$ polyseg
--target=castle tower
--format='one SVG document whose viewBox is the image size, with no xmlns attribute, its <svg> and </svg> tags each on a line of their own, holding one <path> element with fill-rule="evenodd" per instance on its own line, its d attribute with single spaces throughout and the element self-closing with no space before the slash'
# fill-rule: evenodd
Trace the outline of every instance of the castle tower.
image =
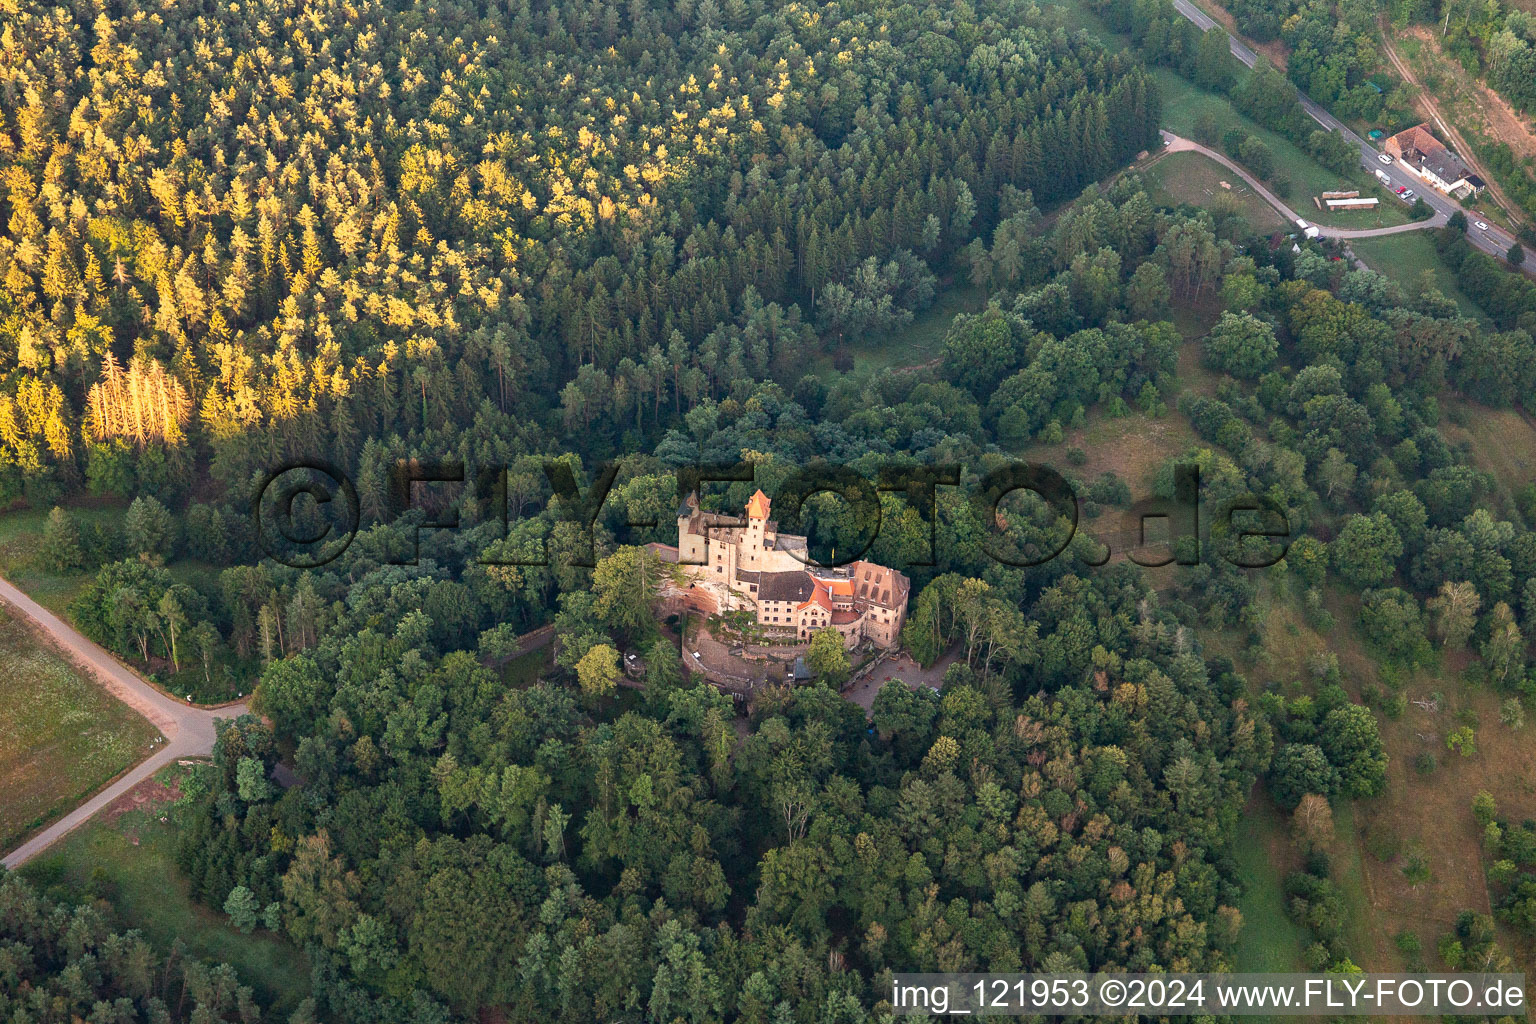
<svg viewBox="0 0 1536 1024">
<path fill-rule="evenodd" d="M 707 543 L 701 529 L 695 530 L 695 524 L 699 517 L 699 504 L 696 491 L 689 495 L 678 511 L 678 533 L 679 563 L 686 565 L 705 565 L 707 556 Z"/>
<path fill-rule="evenodd" d="M 747 528 L 743 543 L 746 567 L 755 570 L 762 564 L 761 553 L 766 549 L 765 532 L 771 504 L 770 500 L 759 488 L 746 504 Z"/>
</svg>

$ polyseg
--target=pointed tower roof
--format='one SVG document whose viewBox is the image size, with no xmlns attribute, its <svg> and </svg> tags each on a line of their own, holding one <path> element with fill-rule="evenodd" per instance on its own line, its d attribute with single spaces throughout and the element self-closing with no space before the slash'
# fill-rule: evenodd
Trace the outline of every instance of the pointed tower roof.
<svg viewBox="0 0 1536 1024">
<path fill-rule="evenodd" d="M 749 519 L 767 519 L 771 503 L 769 498 L 759 489 L 754 494 L 746 505 L 746 513 Z"/>
</svg>

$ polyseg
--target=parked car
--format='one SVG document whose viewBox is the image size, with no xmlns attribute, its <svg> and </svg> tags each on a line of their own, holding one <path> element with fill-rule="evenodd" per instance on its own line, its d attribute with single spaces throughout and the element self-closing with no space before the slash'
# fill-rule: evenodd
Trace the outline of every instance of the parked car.
<svg viewBox="0 0 1536 1024">
<path fill-rule="evenodd" d="M 1385 165 L 1391 165 L 1393 162 L 1393 158 L 1385 153 L 1379 153 L 1378 158 L 1379 162 Z"/>
<path fill-rule="evenodd" d="M 1402 195 L 1408 191 L 1407 186 L 1397 186 L 1394 190 L 1397 195 Z"/>
<path fill-rule="evenodd" d="M 1478 230 L 1485 231 L 1489 230 L 1489 225 L 1483 221 L 1477 221 L 1473 224 Z"/>
</svg>

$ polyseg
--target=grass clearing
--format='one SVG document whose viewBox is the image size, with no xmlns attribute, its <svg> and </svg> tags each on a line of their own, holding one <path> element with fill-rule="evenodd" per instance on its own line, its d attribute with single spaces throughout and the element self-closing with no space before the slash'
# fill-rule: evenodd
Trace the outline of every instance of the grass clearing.
<svg viewBox="0 0 1536 1024">
<path fill-rule="evenodd" d="M 1383 190 L 1367 170 L 1357 166 L 1344 176 L 1328 169 L 1288 139 L 1257 124 L 1238 111 L 1226 97 L 1202 91 L 1172 71 L 1159 67 L 1152 72 L 1163 98 L 1163 124 L 1177 135 L 1194 139 L 1194 127 L 1202 114 L 1210 113 L 1222 127 L 1233 126 L 1262 140 L 1272 153 L 1276 170 L 1275 179 L 1289 179 L 1289 195 L 1271 183 L 1267 185 L 1280 199 L 1310 222 L 1342 228 L 1376 228 L 1408 223 L 1407 208 Z M 1311 197 L 1346 186 L 1360 190 L 1362 195 L 1380 197 L 1381 203 L 1376 210 L 1350 213 L 1316 210 Z"/>
<path fill-rule="evenodd" d="M 943 340 L 957 314 L 979 312 L 986 307 L 987 290 L 964 283 L 939 284 L 936 301 L 927 309 L 916 315 L 911 323 L 899 331 L 860 340 L 847 345 L 847 352 L 853 359 L 852 374 L 860 377 L 873 375 L 888 369 L 915 368 L 940 359 Z M 834 371 L 834 355 L 824 352 L 811 361 L 810 370 L 828 378 Z"/>
<path fill-rule="evenodd" d="M 1089 485 L 1106 472 L 1113 472 L 1127 484 L 1133 504 L 1154 499 L 1156 473 L 1168 461 L 1199 442 L 1186 417 L 1174 409 L 1174 397 L 1163 396 L 1170 411 L 1156 418 L 1137 411 L 1117 418 L 1106 415 L 1101 406 L 1088 413 L 1082 426 L 1067 428 L 1060 445 L 1034 441 L 1019 450 L 1018 458 L 1045 465 Z M 1104 506 L 1095 518 L 1082 517 L 1078 524 L 1079 532 L 1108 545 L 1110 562 L 1124 561 L 1132 551 L 1145 547 L 1146 560 L 1162 557 L 1161 537 L 1155 525 L 1148 528 L 1146 546 L 1142 544 L 1140 521 L 1132 509 Z M 1143 568 L 1149 586 L 1160 592 L 1174 586 L 1174 565 Z M 1080 449 L 1084 460 L 1075 464 L 1070 453 Z"/>
<path fill-rule="evenodd" d="M 1368 238 L 1349 239 L 1350 249 L 1373 270 L 1398 282 L 1410 295 L 1415 292 L 1424 273 L 1429 272 L 1433 277 L 1437 288 L 1456 303 L 1463 315 L 1487 324 L 1488 317 L 1460 288 L 1453 273 L 1440 258 L 1429 230 Z"/>
<path fill-rule="evenodd" d="M 1225 375 L 1204 364 L 1202 339 L 1209 331 L 1209 325 L 1205 325 L 1205 329 L 1194 335 L 1185 335 L 1188 339 L 1180 349 L 1177 372 L 1177 378 L 1181 386 L 1181 392 L 1211 397 L 1215 397 L 1220 383 Z"/>
<path fill-rule="evenodd" d="M 27 835 L 60 816 L 147 755 L 158 731 L 145 719 L 109 695 L 31 631 L 26 621 L 0 606 L 0 760 L 0 850 L 10 850 Z"/>
<path fill-rule="evenodd" d="M 1096 410 L 1088 415 L 1084 424 L 1066 431 L 1066 440 L 1059 445 L 1032 445 L 1023 452 L 1026 457 L 1055 456 L 1059 462 L 1065 451 L 1080 447 L 1088 460 L 1071 468 L 1072 473 L 1090 482 L 1107 471 L 1113 471 L 1130 486 L 1130 493 L 1140 497 L 1149 496 L 1159 467 L 1199 441 L 1188 421 L 1175 410 L 1155 418 L 1137 412 L 1115 419 Z"/>
<path fill-rule="evenodd" d="M 1345 939 L 1349 949 L 1358 951 L 1357 956 L 1376 955 L 1377 969 L 1386 970 L 1396 966 L 1391 958 L 1398 954 L 1392 944 L 1392 935 L 1380 929 L 1389 915 L 1381 915 L 1371 896 L 1374 890 L 1372 877 L 1367 869 L 1363 847 L 1363 838 L 1358 821 L 1362 813 L 1362 804 L 1342 800 L 1335 810 L 1335 840 L 1329 852 L 1333 878 L 1341 889 L 1346 909 Z"/>
<path fill-rule="evenodd" d="M 1517 820 L 1536 815 L 1536 744 L 1500 723 L 1498 713 L 1503 694 L 1464 683 L 1455 669 L 1464 659 L 1449 656 L 1444 663 L 1385 679 L 1375 654 L 1367 648 L 1357 628 L 1359 599 L 1356 595 L 1328 592 L 1326 603 L 1339 625 L 1324 636 L 1305 621 L 1295 602 L 1266 582 L 1259 593 L 1263 639 L 1255 652 L 1230 630 L 1206 636 L 1207 653 L 1232 656 L 1257 690 L 1276 684 L 1286 693 L 1307 692 L 1307 658 L 1320 651 L 1337 656 L 1344 685 L 1358 700 L 1369 686 L 1392 693 L 1393 681 L 1410 702 L 1397 720 L 1377 712 L 1378 727 L 1389 759 L 1386 787 L 1380 797 L 1335 805 L 1336 842 L 1330 852 L 1334 875 L 1350 907 L 1347 934 L 1355 962 L 1365 970 L 1401 970 L 1405 965 L 1393 939 L 1403 930 L 1414 932 L 1422 942 L 1428 966 L 1438 967 L 1433 947 L 1464 909 L 1490 913 L 1480 834 L 1470 810 L 1472 798 L 1484 789 L 1494 795 L 1501 813 Z M 1475 722 L 1477 753 L 1465 758 L 1446 748 L 1445 736 L 1465 722 Z M 1403 872 L 1411 853 L 1426 859 L 1430 880 L 1413 886 Z M 1522 945 L 1501 925 L 1500 945 L 1518 957 Z M 1434 768 L 1426 774 L 1417 765 L 1424 753 L 1435 757 Z M 1413 704 L 1439 696 L 1438 711 Z"/>
<path fill-rule="evenodd" d="M 1150 496 L 1157 471 L 1167 460 L 1199 442 L 1186 418 L 1172 409 L 1162 417 L 1150 417 L 1138 411 L 1119 418 L 1108 417 L 1100 408 L 1086 415 L 1084 426 L 1066 429 L 1064 441 L 1058 445 L 1032 443 L 1019 452 L 1022 457 L 1057 466 L 1088 482 L 1111 470 L 1125 480 L 1136 499 Z M 1071 465 L 1065 454 L 1073 448 L 1081 449 L 1087 459 L 1080 465 Z"/>
<path fill-rule="evenodd" d="M 1219 212 L 1229 211 L 1241 216 L 1257 232 L 1270 232 L 1289 227 L 1288 222 L 1267 202 L 1255 193 L 1241 179 L 1235 180 L 1231 171 L 1200 153 L 1180 152 L 1165 156 L 1141 173 L 1148 187 L 1149 196 L 1156 205 L 1174 207 L 1186 204 Z"/>
<path fill-rule="evenodd" d="M 36 553 L 51 508 L 33 509 L 27 508 L 0 512 L 0 574 L 39 603 L 62 617 L 66 617 L 67 607 L 95 576 L 95 571 L 60 572 L 40 563 Z M 88 524 L 120 531 L 126 504 L 111 502 L 88 501 L 63 503 L 83 527 Z"/>
<path fill-rule="evenodd" d="M 246 937 L 228 925 L 227 918 L 193 902 L 188 885 L 178 874 L 175 863 L 179 811 L 163 802 L 150 801 L 129 809 L 117 805 L 20 870 L 24 877 L 41 889 L 74 901 L 102 898 L 111 904 L 122 927 L 139 929 L 158 949 L 167 950 L 178 940 L 199 960 L 231 963 L 243 983 L 250 985 L 264 1005 L 274 1007 L 273 1020 L 285 1019 L 310 991 L 310 972 L 307 958 L 285 940 L 262 931 Z M 168 798 L 167 784 L 174 785 L 188 769 L 171 768 L 146 785 Z"/>
<path fill-rule="evenodd" d="M 1536 426 L 1516 409 L 1494 409 L 1472 402 L 1446 397 L 1441 399 L 1443 416 L 1439 428 L 1450 441 L 1469 444 L 1474 465 L 1494 476 L 1504 503 L 1503 516 L 1518 521 L 1514 497 L 1524 488 L 1536 480 Z"/>
<path fill-rule="evenodd" d="M 1308 933 L 1288 917 L 1282 885 L 1284 875 L 1296 867 L 1296 856 L 1288 838 L 1286 817 L 1262 792 L 1255 792 L 1244 810 L 1232 852 L 1244 892 L 1238 907 L 1245 922 L 1234 952 L 1234 968 L 1238 973 L 1288 972 L 1304 970 L 1303 953 L 1310 940 Z"/>
<path fill-rule="evenodd" d="M 1110 29 L 1099 16 L 1079 0 L 1044 0 L 1042 9 L 1057 12 L 1061 17 L 1063 25 L 1070 31 L 1082 30 L 1097 38 L 1109 51 L 1121 51 L 1130 45 L 1129 38 Z"/>
</svg>

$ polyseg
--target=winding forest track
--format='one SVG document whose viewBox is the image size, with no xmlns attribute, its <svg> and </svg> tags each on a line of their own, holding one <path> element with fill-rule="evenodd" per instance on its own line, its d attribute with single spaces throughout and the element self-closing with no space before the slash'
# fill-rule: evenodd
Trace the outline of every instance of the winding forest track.
<svg viewBox="0 0 1536 1024">
<path fill-rule="evenodd" d="M 1262 198 L 1293 225 L 1305 218 L 1275 196 L 1251 174 L 1226 156 L 1205 146 L 1163 130 L 1161 134 L 1166 142 L 1164 153 L 1197 152 L 1215 161 L 1239 176 Z M 1437 211 L 1433 217 L 1421 221 L 1389 227 L 1370 229 L 1347 229 L 1314 225 L 1322 236 L 1346 239 L 1382 236 L 1443 226 L 1449 221 L 1445 213 Z"/>
<path fill-rule="evenodd" d="M 0 578 L 0 600 L 24 616 L 47 639 L 101 684 L 108 693 L 145 717 L 161 732 L 165 742 L 148 758 L 128 770 L 69 813 L 3 857 L 0 864 L 12 870 L 34 858 L 167 765 L 181 759 L 209 756 L 213 752 L 217 720 L 234 718 L 249 712 L 248 702 L 213 708 L 202 708 L 177 702 L 142 679 L 111 655 L 7 581 Z"/>
</svg>

